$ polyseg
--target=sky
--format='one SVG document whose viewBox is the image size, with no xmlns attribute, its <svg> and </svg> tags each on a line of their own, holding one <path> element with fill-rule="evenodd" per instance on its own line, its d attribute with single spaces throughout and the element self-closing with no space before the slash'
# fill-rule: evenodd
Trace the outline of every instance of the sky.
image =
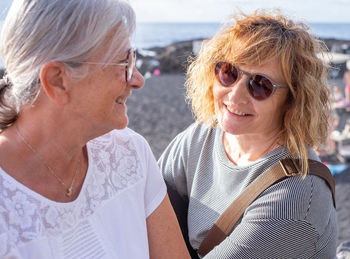
<svg viewBox="0 0 350 259">
<path fill-rule="evenodd" d="M 245 12 L 250 13 L 257 8 L 279 8 L 286 14 L 299 20 L 304 20 L 308 22 L 345 22 L 350 23 L 350 0 L 129 0 L 131 4 L 134 8 L 136 13 L 138 22 L 224 22 L 229 16 L 237 11 L 237 7 Z"/>
<path fill-rule="evenodd" d="M 343 22 L 350 23 L 350 0 L 128 0 L 134 8 L 136 13 L 138 22 L 224 22 L 228 17 L 239 9 L 250 14 L 255 8 L 277 8 L 282 9 L 283 13 L 299 20 L 303 20 L 309 22 Z M 6 11 L 13 0 L 0 0 L 0 20 L 4 19 Z"/>
</svg>

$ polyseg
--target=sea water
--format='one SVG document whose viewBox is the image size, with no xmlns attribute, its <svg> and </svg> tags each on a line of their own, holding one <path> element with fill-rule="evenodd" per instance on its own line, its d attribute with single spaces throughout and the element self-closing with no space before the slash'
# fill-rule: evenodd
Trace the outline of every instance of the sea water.
<svg viewBox="0 0 350 259">
<path fill-rule="evenodd" d="M 196 39 L 200 39 L 212 37 L 220 28 L 224 24 L 216 23 L 141 23 L 137 24 L 135 37 L 134 38 L 134 45 L 138 48 L 162 47 L 175 42 Z M 317 37 L 350 40 L 350 23 L 310 23 L 311 33 Z"/>
<path fill-rule="evenodd" d="M 135 47 L 145 49 L 153 47 L 163 47 L 175 42 L 196 39 L 202 39 L 212 37 L 220 28 L 223 25 L 219 23 L 138 23 L 136 27 L 136 32 L 132 40 Z M 318 37 L 350 40 L 350 23 L 311 23 L 310 25 L 312 34 Z M 0 67 L 3 67 L 3 62 L 0 55 Z M 3 23 L 0 20 L 0 29 Z"/>
</svg>

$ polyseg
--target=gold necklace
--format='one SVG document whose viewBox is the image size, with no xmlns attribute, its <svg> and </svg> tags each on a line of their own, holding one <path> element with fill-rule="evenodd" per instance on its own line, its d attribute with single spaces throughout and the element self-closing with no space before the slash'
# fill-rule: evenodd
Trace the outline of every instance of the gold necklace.
<svg viewBox="0 0 350 259">
<path fill-rule="evenodd" d="M 25 138 L 21 133 L 18 128 L 17 124 L 15 124 L 16 132 L 17 134 L 23 142 L 34 154 L 38 156 L 51 174 L 64 186 L 66 190 L 65 195 L 70 198 L 73 192 L 73 187 L 78 171 L 81 160 L 81 158 L 80 158 L 76 167 L 74 175 L 71 183 L 69 187 L 68 187 L 63 181 L 54 171 L 49 165 L 47 161 L 41 156 Z"/>
</svg>

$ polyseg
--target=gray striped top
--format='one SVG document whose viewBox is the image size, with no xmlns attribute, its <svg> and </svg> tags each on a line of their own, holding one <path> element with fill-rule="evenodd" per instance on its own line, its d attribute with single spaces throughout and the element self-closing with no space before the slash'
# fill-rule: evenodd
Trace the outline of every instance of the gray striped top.
<svg viewBox="0 0 350 259">
<path fill-rule="evenodd" d="M 289 178 L 274 185 L 265 190 L 246 210 L 243 216 L 230 235 L 219 245 L 214 248 L 205 258 L 334 258 L 336 252 L 337 230 L 337 221 L 336 212 L 333 206 L 331 192 L 327 185 L 321 178 L 309 175 L 303 181 L 301 177 Z M 218 217 L 245 188 L 259 175 L 279 160 L 288 156 L 288 152 L 281 148 L 276 149 L 263 157 L 244 166 L 236 166 L 227 157 L 222 144 L 223 131 L 218 127 L 212 129 L 208 126 L 195 123 L 186 130 L 178 135 L 169 145 L 159 159 L 159 164 L 168 185 L 176 189 L 181 196 L 189 198 L 189 205 L 187 218 L 189 239 L 193 248 L 197 249 L 211 227 Z M 317 155 L 310 149 L 309 159 L 319 160 Z"/>
</svg>

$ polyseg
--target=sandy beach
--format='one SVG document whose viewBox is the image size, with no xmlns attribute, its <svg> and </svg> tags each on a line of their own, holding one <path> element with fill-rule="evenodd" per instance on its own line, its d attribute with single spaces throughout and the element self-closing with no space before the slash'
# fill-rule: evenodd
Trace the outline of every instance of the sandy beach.
<svg viewBox="0 0 350 259">
<path fill-rule="evenodd" d="M 168 144 L 178 133 L 182 131 L 194 121 L 188 105 L 184 99 L 184 95 L 185 91 L 184 86 L 185 78 L 183 74 L 166 74 L 155 77 L 152 77 L 146 80 L 145 85 L 142 89 L 134 92 L 128 102 L 129 127 L 143 135 L 149 142 L 157 159 Z M 350 169 L 341 173 L 335 175 L 336 187 L 336 195 L 339 235 L 338 244 L 346 240 L 350 240 Z M 343 87 L 342 79 L 330 80 L 330 85 L 339 85 Z"/>
</svg>

